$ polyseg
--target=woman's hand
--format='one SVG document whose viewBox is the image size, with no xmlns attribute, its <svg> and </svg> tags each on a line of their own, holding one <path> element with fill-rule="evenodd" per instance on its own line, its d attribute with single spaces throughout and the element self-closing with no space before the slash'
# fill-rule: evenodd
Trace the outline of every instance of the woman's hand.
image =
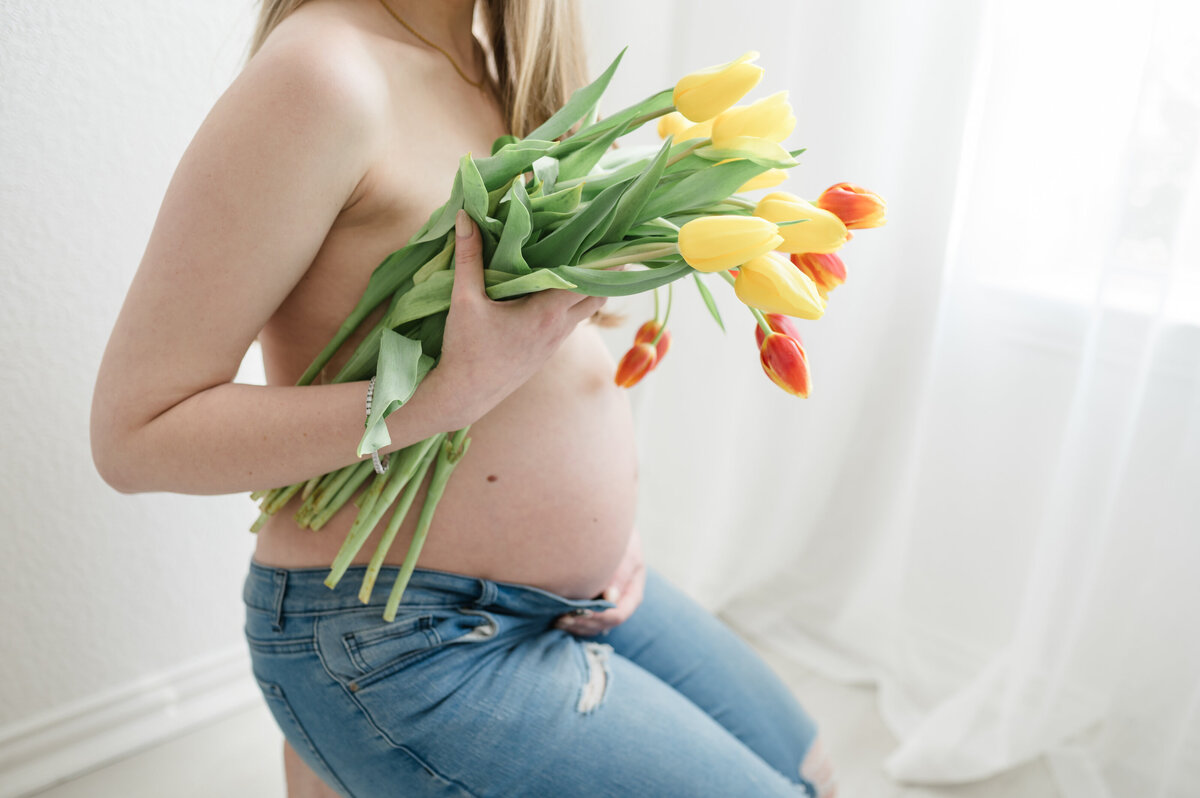
<svg viewBox="0 0 1200 798">
<path fill-rule="evenodd" d="M 464 404 L 460 409 L 466 416 L 461 426 L 474 422 L 530 378 L 558 348 L 579 322 L 589 317 L 604 304 L 605 298 L 588 296 L 563 289 L 549 289 L 503 302 L 492 301 L 485 292 L 481 237 L 475 223 L 461 210 L 456 223 L 455 270 L 450 307 L 446 322 L 441 357 L 436 371 L 454 386 L 449 393 Z"/>
<path fill-rule="evenodd" d="M 602 592 L 601 597 L 615 603 L 616 607 L 602 612 L 578 616 L 568 614 L 560 617 L 555 623 L 556 627 L 580 636 L 594 636 L 605 632 L 628 619 L 642 602 L 646 576 L 639 531 L 634 527 L 626 551 L 609 584 Z"/>
</svg>

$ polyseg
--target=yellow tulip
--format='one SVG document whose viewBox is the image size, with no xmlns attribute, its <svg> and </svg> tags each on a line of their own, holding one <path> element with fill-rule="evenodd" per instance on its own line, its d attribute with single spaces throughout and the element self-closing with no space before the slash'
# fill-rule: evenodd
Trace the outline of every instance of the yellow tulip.
<svg viewBox="0 0 1200 798">
<path fill-rule="evenodd" d="M 789 136 L 795 127 L 796 121 L 790 105 L 787 101 L 788 91 L 781 91 L 747 106 L 736 106 L 723 112 L 714 120 L 712 137 L 716 148 L 724 149 L 732 139 L 744 136 L 754 137 L 776 142 L 781 142 Z"/>
<path fill-rule="evenodd" d="M 739 187 L 736 193 L 739 193 L 774 187 L 782 183 L 787 178 L 787 174 L 785 170 L 777 169 L 770 169 L 755 177 L 747 181 Z"/>
<path fill-rule="evenodd" d="M 744 263 L 739 269 L 734 285 L 735 294 L 744 303 L 766 313 L 777 313 L 807 319 L 820 319 L 825 310 L 826 300 L 821 297 L 814 282 L 785 258 L 772 251 Z"/>
<path fill-rule="evenodd" d="M 658 134 L 663 140 L 669 135 L 673 135 L 676 143 L 690 139 L 698 139 L 710 138 L 712 133 L 712 122 L 710 121 L 694 124 L 681 114 L 677 112 L 673 112 L 660 118 L 658 125 Z"/>
<path fill-rule="evenodd" d="M 724 271 L 777 248 L 783 240 L 774 224 L 764 219 L 752 216 L 724 215 L 697 218 L 683 225 L 680 229 L 678 240 L 679 251 L 686 262 L 698 271 L 707 272 Z"/>
<path fill-rule="evenodd" d="M 763 197 L 758 203 L 754 211 L 754 215 L 773 222 L 785 222 L 804 220 L 798 224 L 787 225 L 777 228 L 785 243 L 777 248 L 787 253 L 831 253 L 840 248 L 848 238 L 847 228 L 837 216 L 787 192 L 774 192 Z"/>
<path fill-rule="evenodd" d="M 757 58 L 759 54 L 750 50 L 734 61 L 727 64 L 702 69 L 685 76 L 678 81 L 673 91 L 673 104 L 678 111 L 693 122 L 702 122 L 711 119 L 737 102 L 761 80 L 763 69 L 749 62 Z"/>
</svg>

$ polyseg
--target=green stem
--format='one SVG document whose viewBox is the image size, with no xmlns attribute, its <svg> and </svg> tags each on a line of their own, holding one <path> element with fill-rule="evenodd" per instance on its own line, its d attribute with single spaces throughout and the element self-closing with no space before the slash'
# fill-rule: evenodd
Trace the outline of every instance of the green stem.
<svg viewBox="0 0 1200 798">
<path fill-rule="evenodd" d="M 357 464 L 351 475 L 339 488 L 332 498 L 310 521 L 308 526 L 311 530 L 318 531 L 329 521 L 338 510 L 348 502 L 355 492 L 361 485 L 373 472 L 373 462 L 369 459 Z"/>
<path fill-rule="evenodd" d="M 676 242 L 668 242 L 661 244 L 647 245 L 643 247 L 632 248 L 613 256 L 599 260 L 579 263 L 575 268 L 594 269 L 603 269 L 633 263 L 639 263 L 649 260 L 655 260 L 678 253 L 678 246 Z"/>
<path fill-rule="evenodd" d="M 690 145 L 685 149 L 668 160 L 664 168 L 668 168 L 678 162 L 689 156 L 698 149 L 705 146 L 711 145 L 713 139 L 709 138 L 696 140 L 694 144 Z"/>
<path fill-rule="evenodd" d="M 438 448 L 430 447 L 422 458 L 414 475 L 409 481 L 386 528 L 377 545 L 363 578 L 358 595 L 363 604 L 369 603 L 371 593 L 385 558 L 425 478 L 438 453 Z"/>
<path fill-rule="evenodd" d="M 653 288 L 654 310 L 654 320 L 657 324 L 659 316 L 659 298 L 658 287 Z"/>
<path fill-rule="evenodd" d="M 436 462 L 428 491 L 423 505 L 409 550 L 394 583 L 382 617 L 389 622 L 394 620 L 397 609 L 429 530 L 435 510 L 453 470 L 470 445 L 466 436 L 469 426 L 459 430 L 444 444 Z"/>
<path fill-rule="evenodd" d="M 650 344 L 655 347 L 666 329 L 666 325 L 670 315 L 673 298 L 673 284 L 668 283 L 667 287 L 668 291 L 668 297 L 666 309 L 663 320 L 656 334 Z M 655 296 L 657 305 L 657 290 Z M 657 307 L 655 317 L 657 321 Z"/>
<path fill-rule="evenodd" d="M 380 519 L 412 477 L 425 454 L 440 437 L 435 435 L 392 454 L 393 461 L 386 472 L 377 479 L 370 489 L 375 495 L 363 507 L 353 524 L 335 558 L 325 582 L 329 588 L 335 587 Z"/>
</svg>

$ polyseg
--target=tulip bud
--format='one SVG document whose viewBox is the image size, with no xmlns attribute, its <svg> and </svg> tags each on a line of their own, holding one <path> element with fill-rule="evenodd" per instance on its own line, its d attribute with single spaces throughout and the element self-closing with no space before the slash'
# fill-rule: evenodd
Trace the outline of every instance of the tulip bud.
<svg viewBox="0 0 1200 798">
<path fill-rule="evenodd" d="M 673 112 L 660 118 L 657 129 L 659 137 L 663 139 L 670 135 L 674 137 L 675 141 L 679 142 L 691 139 L 699 139 L 710 138 L 712 134 L 712 122 L 708 121 L 694 124 L 678 112 Z"/>
<path fill-rule="evenodd" d="M 707 272 L 723 271 L 777 248 L 783 241 L 774 224 L 760 217 L 733 215 L 698 217 L 679 228 L 678 245 L 680 253 L 686 262 L 698 271 Z"/>
<path fill-rule="evenodd" d="M 847 227 L 853 229 L 878 227 L 886 224 L 886 201 L 878 195 L 854 184 L 848 183 L 839 183 L 827 189 L 818 199 L 815 204 L 819 207 L 837 215 Z"/>
<path fill-rule="evenodd" d="M 836 253 L 796 253 L 791 255 L 791 261 L 815 283 L 821 296 L 827 298 L 828 292 L 845 282 L 846 274 L 844 263 Z"/>
<path fill-rule="evenodd" d="M 792 338 L 803 347 L 803 342 L 790 317 L 781 314 L 767 313 L 764 317 L 770 329 L 776 333 L 782 334 Z M 758 345 L 761 350 L 765 336 L 760 324 L 755 324 L 755 334 Z"/>
<path fill-rule="evenodd" d="M 845 226 L 837 216 L 787 192 L 773 192 L 760 200 L 754 211 L 755 215 L 773 222 L 785 222 L 803 220 L 799 223 L 777 228 L 785 243 L 777 248 L 788 253 L 828 253 L 838 250 L 847 240 L 848 232 Z"/>
<path fill-rule="evenodd" d="M 728 64 L 706 68 L 686 75 L 677 82 L 673 94 L 673 103 L 676 109 L 693 122 L 702 122 L 711 119 L 738 101 L 761 80 L 763 69 L 749 62 L 759 57 L 757 52 L 751 50 Z"/>
<path fill-rule="evenodd" d="M 638 383 L 654 366 L 656 362 L 656 348 L 647 343 L 638 343 L 625 353 L 618 365 L 614 380 L 616 386 L 628 388 Z"/>
<path fill-rule="evenodd" d="M 669 350 L 671 342 L 671 334 L 669 330 L 663 330 L 656 343 L 652 343 L 662 325 L 652 320 L 646 322 L 640 327 L 635 335 L 635 344 L 652 344 L 656 350 L 656 358 L 651 368 L 655 368 Z"/>
<path fill-rule="evenodd" d="M 792 395 L 807 398 L 812 390 L 806 355 L 798 341 L 784 334 L 773 333 L 765 337 L 760 347 L 760 362 L 764 371 L 776 385 Z"/>
<path fill-rule="evenodd" d="M 808 319 L 819 319 L 825 311 L 825 299 L 820 296 L 815 284 L 810 278 L 776 253 L 771 252 L 748 261 L 742 265 L 734 284 L 735 293 L 743 303 L 767 313 L 777 313 Z"/>
<path fill-rule="evenodd" d="M 747 106 L 731 108 L 723 112 L 713 121 L 712 134 L 714 148 L 725 149 L 733 139 L 746 136 L 781 142 L 790 135 L 797 122 L 787 101 L 787 91 L 781 91 Z"/>
<path fill-rule="evenodd" d="M 747 181 L 738 188 L 736 193 L 740 193 L 762 189 L 775 187 L 785 181 L 787 177 L 786 171 L 781 169 L 770 169 Z"/>
</svg>

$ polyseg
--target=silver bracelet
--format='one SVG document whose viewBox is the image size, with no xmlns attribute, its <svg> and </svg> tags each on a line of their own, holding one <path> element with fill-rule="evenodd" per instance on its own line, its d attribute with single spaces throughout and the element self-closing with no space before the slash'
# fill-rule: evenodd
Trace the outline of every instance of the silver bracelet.
<svg viewBox="0 0 1200 798">
<path fill-rule="evenodd" d="M 381 475 L 386 472 L 389 464 L 390 455 L 386 455 L 381 459 L 377 450 L 371 453 L 375 472 Z M 369 421 L 371 410 L 375 379 L 374 375 L 370 380 L 368 386 L 366 400 L 366 419 L 364 422 L 364 427 Z"/>
</svg>

